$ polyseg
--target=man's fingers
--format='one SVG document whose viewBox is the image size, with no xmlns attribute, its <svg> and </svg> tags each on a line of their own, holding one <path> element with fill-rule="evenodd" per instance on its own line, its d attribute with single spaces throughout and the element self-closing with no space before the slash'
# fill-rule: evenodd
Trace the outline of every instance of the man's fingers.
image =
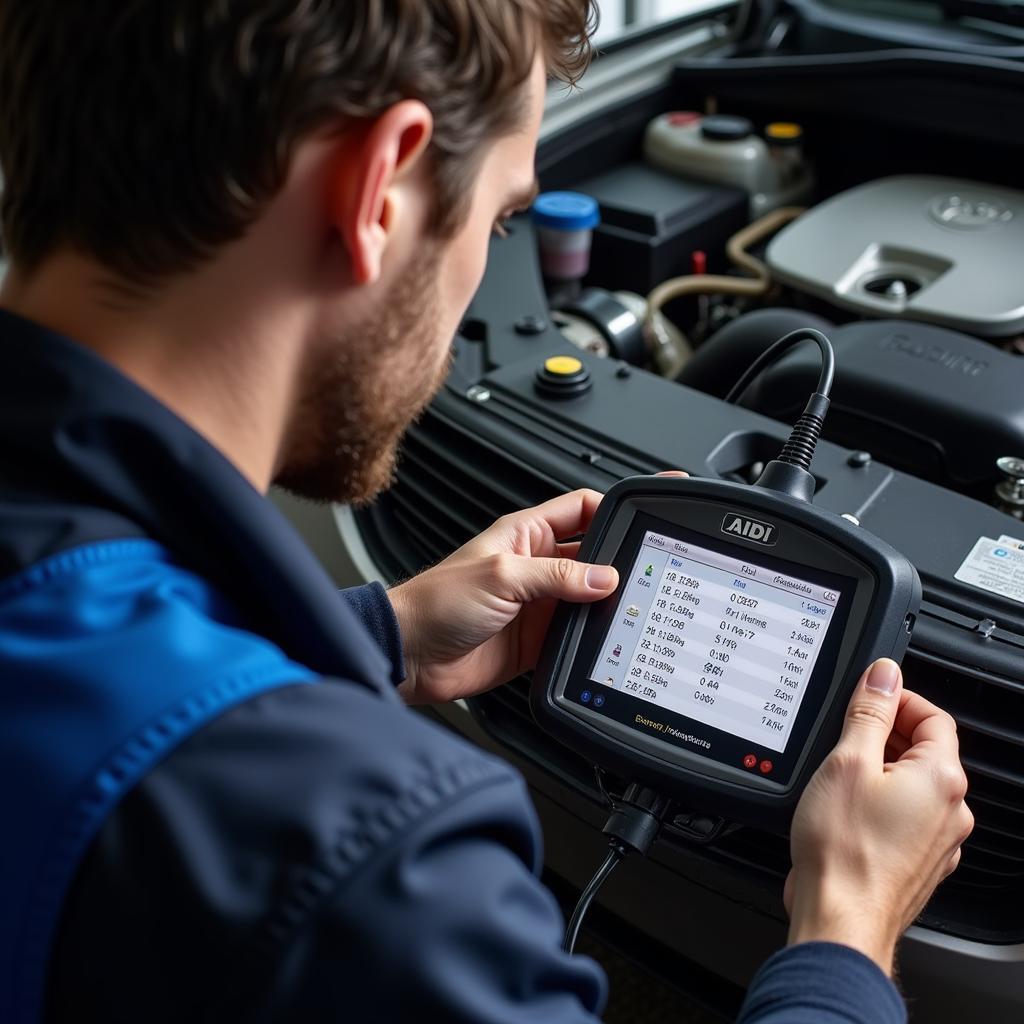
<svg viewBox="0 0 1024 1024">
<path fill-rule="evenodd" d="M 889 659 L 881 659 L 870 666 L 860 679 L 848 707 L 839 746 L 855 750 L 871 759 L 881 766 L 884 760 L 886 748 L 900 704 L 900 695 L 902 684 L 902 675 L 898 665 Z"/>
<path fill-rule="evenodd" d="M 932 752 L 944 760 L 959 760 L 959 748 L 955 721 L 949 714 L 916 693 L 906 692 L 896 719 L 896 730 L 910 740 L 908 755 L 915 756 L 925 753 L 932 757 Z"/>
<path fill-rule="evenodd" d="M 580 489 L 557 497 L 534 508 L 512 515 L 509 519 L 516 519 L 520 517 L 537 518 L 548 524 L 555 538 L 573 537 L 586 533 L 603 498 L 600 492 L 589 489 Z M 683 478 L 690 476 L 685 471 L 671 470 L 657 474 L 661 476 Z"/>
<path fill-rule="evenodd" d="M 950 859 L 947 865 L 944 873 L 944 877 L 947 877 L 953 873 L 959 865 L 961 858 L 961 850 L 959 846 Z"/>
<path fill-rule="evenodd" d="M 550 542 L 577 537 L 587 532 L 603 498 L 599 491 L 584 488 L 560 495 L 535 507 L 505 516 L 482 535 L 491 539 L 502 538 L 501 546 L 507 545 L 519 553 L 545 556 L 556 552 L 562 556 L 562 545 L 556 544 L 553 551 Z M 659 475 L 673 477 L 687 477 L 688 473 L 672 469 Z M 544 550 L 538 550 L 538 536 L 547 538 L 540 546 Z"/>
<path fill-rule="evenodd" d="M 514 527 L 521 524 L 528 524 L 532 521 L 542 523 L 547 525 L 555 539 L 575 537 L 586 532 L 603 498 L 600 492 L 588 489 L 580 489 L 556 497 L 534 508 L 509 515 L 499 522 Z"/>
<path fill-rule="evenodd" d="M 794 871 L 791 869 L 787 876 L 784 886 L 783 900 L 787 915 L 792 913 L 795 884 Z"/>
</svg>

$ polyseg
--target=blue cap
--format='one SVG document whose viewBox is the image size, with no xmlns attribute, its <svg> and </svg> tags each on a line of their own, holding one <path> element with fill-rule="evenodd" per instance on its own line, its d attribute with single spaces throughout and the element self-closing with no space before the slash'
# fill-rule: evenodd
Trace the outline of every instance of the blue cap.
<svg viewBox="0 0 1024 1024">
<path fill-rule="evenodd" d="M 564 191 L 544 193 L 537 198 L 532 209 L 533 220 L 536 225 L 557 230 L 571 231 L 591 229 L 600 224 L 600 210 L 596 200 L 584 194 Z"/>
</svg>

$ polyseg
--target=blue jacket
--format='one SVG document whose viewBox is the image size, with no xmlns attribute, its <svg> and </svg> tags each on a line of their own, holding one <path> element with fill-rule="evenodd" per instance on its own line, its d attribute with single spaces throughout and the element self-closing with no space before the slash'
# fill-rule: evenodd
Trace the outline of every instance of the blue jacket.
<svg viewBox="0 0 1024 1024">
<path fill-rule="evenodd" d="M 509 767 L 402 707 L 393 689 L 404 673 L 398 625 L 382 587 L 338 593 L 292 529 L 223 457 L 178 418 L 100 359 L 73 342 L 0 312 L 0 796 L 7 825 L 0 850 L 0 1021 L 307 1021 L 592 1022 L 604 1007 L 605 981 L 596 963 L 560 952 L 561 916 L 538 879 L 541 837 L 522 782 Z M 786 951 L 769 963 L 749 996 L 747 1021 L 901 1021 L 902 1003 L 878 969 L 854 952 L 826 944 Z"/>
</svg>

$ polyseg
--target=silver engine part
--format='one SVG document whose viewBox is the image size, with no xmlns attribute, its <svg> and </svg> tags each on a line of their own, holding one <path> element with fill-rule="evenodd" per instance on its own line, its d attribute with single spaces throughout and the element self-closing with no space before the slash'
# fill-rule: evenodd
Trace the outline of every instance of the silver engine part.
<svg viewBox="0 0 1024 1024">
<path fill-rule="evenodd" d="M 804 214 L 772 240 L 766 259 L 774 277 L 783 283 L 864 315 L 905 318 L 928 322 L 988 338 L 1010 337 L 1024 332 L 1024 280 L 1020 268 L 1024 245 L 1024 192 L 969 181 L 933 176 L 898 176 L 878 180 L 837 195 Z"/>
</svg>

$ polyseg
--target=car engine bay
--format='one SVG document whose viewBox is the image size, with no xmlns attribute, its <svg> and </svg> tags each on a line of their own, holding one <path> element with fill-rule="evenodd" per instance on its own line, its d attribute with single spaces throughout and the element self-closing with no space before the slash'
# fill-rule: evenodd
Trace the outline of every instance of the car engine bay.
<svg viewBox="0 0 1024 1024">
<path fill-rule="evenodd" d="M 1014 188 L 1024 139 L 1019 132 L 1024 67 L 996 57 L 888 47 L 821 55 L 715 44 L 677 63 L 669 79 L 544 139 L 538 163 L 542 187 L 590 195 L 601 209 L 584 280 L 544 280 L 531 217 L 517 215 L 493 243 L 487 275 L 459 334 L 447 386 L 407 438 L 394 489 L 355 518 L 367 550 L 394 580 L 439 560 L 496 517 L 576 486 L 606 490 L 622 477 L 674 468 L 713 478 L 751 483 L 783 444 L 818 371 L 814 351 L 795 350 L 762 375 L 740 406 L 723 401 L 744 368 L 772 342 L 796 327 L 816 327 L 832 338 L 838 362 L 832 410 L 815 463 L 816 504 L 852 518 L 908 556 L 923 579 L 924 602 L 904 666 L 907 682 L 955 716 L 977 824 L 958 871 L 939 891 L 920 923 L 934 932 L 1000 947 L 1024 943 L 1024 288 L 1024 192 Z M 669 869 L 780 921 L 788 852 L 786 841 L 746 827 L 701 844 L 697 820 L 676 820 L 668 828 Z M 599 809 L 616 779 L 596 780 L 591 766 L 543 734 L 531 719 L 524 679 L 470 702 L 475 721 L 500 747 L 539 772 L 529 778 L 557 804 L 568 792 Z M 994 546 L 1013 567 L 977 567 Z"/>
</svg>

